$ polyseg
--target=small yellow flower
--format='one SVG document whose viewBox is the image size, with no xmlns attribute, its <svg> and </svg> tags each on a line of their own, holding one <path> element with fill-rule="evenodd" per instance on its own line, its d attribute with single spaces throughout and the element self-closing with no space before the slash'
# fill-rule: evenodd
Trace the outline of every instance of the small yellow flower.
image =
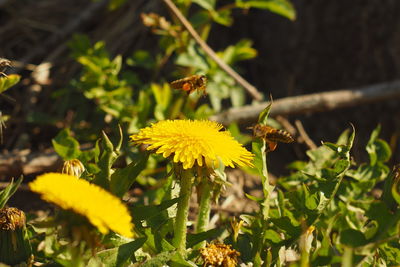
<svg viewBox="0 0 400 267">
<path fill-rule="evenodd" d="M 248 151 L 230 135 L 229 131 L 223 131 L 223 125 L 212 121 L 174 120 L 165 120 L 153 124 L 149 127 L 141 129 L 139 133 L 131 136 L 131 140 L 136 144 L 143 144 L 148 145 L 147 150 L 155 150 L 157 154 L 162 154 L 164 158 L 172 157 L 174 163 L 182 163 L 184 169 L 191 169 L 196 162 L 198 166 L 206 166 L 210 168 L 217 167 L 220 159 L 225 166 L 234 167 L 234 164 L 241 166 L 253 166 L 252 162 L 254 155 Z"/>
<path fill-rule="evenodd" d="M 105 234 L 109 232 L 109 229 L 124 236 L 129 237 L 133 236 L 132 230 L 133 226 L 131 222 L 131 217 L 127 208 L 119 199 L 102 188 L 87 181 L 70 175 L 57 173 L 48 173 L 37 177 L 37 179 L 29 184 L 30 189 L 35 192 L 41 194 L 42 199 L 56 204 L 62 208 L 67 210 L 69 209 L 88 218 L 91 223 L 98 228 L 101 233 Z"/>
</svg>

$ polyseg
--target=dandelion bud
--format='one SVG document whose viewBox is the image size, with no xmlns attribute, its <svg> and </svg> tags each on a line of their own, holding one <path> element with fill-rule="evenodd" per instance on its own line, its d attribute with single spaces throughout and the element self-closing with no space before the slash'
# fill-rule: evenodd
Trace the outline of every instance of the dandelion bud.
<svg viewBox="0 0 400 267">
<path fill-rule="evenodd" d="M 232 249 L 230 245 L 221 244 L 219 243 L 215 244 L 209 244 L 204 248 L 200 248 L 200 254 L 204 262 L 204 266 L 221 266 L 232 267 L 237 266 L 238 261 L 237 258 L 241 254 L 234 249 Z"/>
<path fill-rule="evenodd" d="M 77 159 L 71 159 L 73 160 L 68 160 L 64 162 L 63 167 L 61 173 L 66 174 L 77 177 L 80 177 L 81 175 L 85 170 L 85 168 L 83 164 Z"/>
<path fill-rule="evenodd" d="M 20 210 L 16 208 L 2 208 L 0 211 L 0 262 L 10 265 L 14 265 L 22 263 L 25 263 L 29 265 L 32 259 L 32 252 L 25 226 L 26 220 L 25 214 Z"/>
</svg>

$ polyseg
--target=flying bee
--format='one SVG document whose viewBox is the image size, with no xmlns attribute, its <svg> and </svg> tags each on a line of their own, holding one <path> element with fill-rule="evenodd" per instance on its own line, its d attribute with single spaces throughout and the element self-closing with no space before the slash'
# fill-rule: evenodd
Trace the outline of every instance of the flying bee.
<svg viewBox="0 0 400 267">
<path fill-rule="evenodd" d="M 5 77 L 7 76 L 4 72 L 7 68 L 8 67 L 12 66 L 11 65 L 11 61 L 8 61 L 10 60 L 4 58 L 0 58 L 0 75 L 4 75 Z"/>
<path fill-rule="evenodd" d="M 188 95 L 197 90 L 197 91 L 203 93 L 201 94 L 206 95 L 206 90 L 207 80 L 206 76 L 202 75 L 194 75 L 187 77 L 171 82 L 170 84 L 172 88 L 185 91 Z"/>
<path fill-rule="evenodd" d="M 268 145 L 269 149 L 269 151 L 274 151 L 276 148 L 278 142 L 287 143 L 289 143 L 294 142 L 294 138 L 287 132 L 286 131 L 277 129 L 267 125 L 257 124 L 253 127 L 248 127 L 253 130 L 253 135 L 254 137 L 263 139 Z"/>
</svg>

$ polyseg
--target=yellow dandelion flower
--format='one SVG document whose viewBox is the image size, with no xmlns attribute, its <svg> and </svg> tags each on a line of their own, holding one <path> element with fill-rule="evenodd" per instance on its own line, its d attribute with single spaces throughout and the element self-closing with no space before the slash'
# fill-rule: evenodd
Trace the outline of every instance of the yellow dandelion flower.
<svg viewBox="0 0 400 267">
<path fill-rule="evenodd" d="M 42 199 L 56 204 L 62 208 L 68 210 L 72 210 L 77 213 L 86 217 L 92 224 L 98 228 L 101 233 L 105 234 L 109 232 L 109 229 L 124 236 L 129 237 L 133 236 L 132 230 L 133 226 L 131 222 L 131 217 L 126 206 L 119 199 L 102 188 L 87 181 L 70 175 L 57 173 L 48 173 L 38 177 L 33 182 L 29 183 L 30 189 L 35 192 L 41 194 Z"/>
<path fill-rule="evenodd" d="M 131 140 L 136 144 L 141 144 L 148 145 L 146 150 L 155 150 L 156 153 L 161 154 L 166 158 L 171 156 L 174 163 L 182 163 L 184 169 L 192 168 L 195 163 L 199 166 L 207 166 L 211 168 L 218 166 L 219 160 L 226 166 L 234 167 L 235 164 L 241 166 L 253 166 L 252 162 L 254 155 L 248 151 L 230 135 L 229 131 L 223 131 L 223 126 L 217 122 L 202 120 L 204 121 L 182 120 L 165 120 L 153 124 L 149 127 L 141 129 L 139 133 L 131 136 Z"/>
</svg>

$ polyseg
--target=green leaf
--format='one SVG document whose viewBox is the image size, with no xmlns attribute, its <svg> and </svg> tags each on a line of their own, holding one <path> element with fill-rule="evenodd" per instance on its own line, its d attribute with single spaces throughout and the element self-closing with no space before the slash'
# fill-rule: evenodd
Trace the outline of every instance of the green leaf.
<svg viewBox="0 0 400 267">
<path fill-rule="evenodd" d="M 0 191 L 0 209 L 4 207 L 10 198 L 17 190 L 23 179 L 22 175 L 14 184 L 14 179 L 11 179 L 11 181 L 9 185 L 7 187 Z"/>
<path fill-rule="evenodd" d="M 167 83 L 164 83 L 162 87 L 158 84 L 157 84 L 152 83 L 150 87 L 153 93 L 156 100 L 156 105 L 154 113 L 156 119 L 159 120 L 164 120 L 167 116 L 166 112 L 170 106 L 170 102 L 172 97 L 172 93 L 171 88 Z"/>
<path fill-rule="evenodd" d="M 249 199 L 254 201 L 260 203 L 263 201 L 263 198 L 253 196 L 249 194 L 245 193 L 245 196 Z"/>
<path fill-rule="evenodd" d="M 175 199 L 167 200 L 163 201 L 161 204 L 157 205 L 151 205 L 141 206 L 137 205 L 130 207 L 131 212 L 135 215 L 135 217 L 134 215 L 135 220 L 147 220 L 158 215 L 158 214 L 167 209 L 178 202 L 179 198 L 173 198 Z"/>
<path fill-rule="evenodd" d="M 319 200 L 318 199 L 318 193 L 311 194 L 307 186 L 303 183 L 302 185 L 304 194 L 304 203 L 305 207 L 309 210 L 314 210 L 317 208 Z"/>
<path fill-rule="evenodd" d="M 241 61 L 254 58 L 257 56 L 257 50 L 251 47 L 253 42 L 247 39 L 241 39 L 237 44 L 233 45 L 227 47 L 222 54 L 222 58 L 226 63 L 231 65 L 239 61 Z"/>
<path fill-rule="evenodd" d="M 111 172 L 112 166 L 118 156 L 119 152 L 115 150 L 113 144 L 103 130 L 102 134 L 102 138 L 100 142 L 102 150 L 100 156 L 97 166 L 100 168 L 100 172 L 96 174 L 93 183 L 94 183 L 108 190 L 109 190 L 110 186 Z"/>
<path fill-rule="evenodd" d="M 215 10 L 214 9 L 216 0 L 193 0 L 191 1 L 199 5 L 205 9 L 211 11 Z"/>
<path fill-rule="evenodd" d="M 168 266 L 167 264 L 177 252 L 175 251 L 165 251 L 167 252 L 162 252 L 157 255 L 153 257 L 149 260 L 140 265 L 142 267 L 153 267 Z"/>
<path fill-rule="evenodd" d="M 301 232 L 302 232 L 301 227 L 299 224 L 292 222 L 292 220 L 288 217 L 284 216 L 286 217 L 276 218 L 271 218 L 270 220 L 280 229 L 284 231 L 292 237 L 295 237 L 300 236 Z"/>
<path fill-rule="evenodd" d="M 79 142 L 74 138 L 72 137 L 70 132 L 69 129 L 63 129 L 53 140 L 52 138 L 52 143 L 55 150 L 64 160 L 69 160 L 78 158 L 81 153 L 79 146 Z"/>
<path fill-rule="evenodd" d="M 303 161 L 294 161 L 290 163 L 286 166 L 286 167 L 291 170 L 295 170 L 299 171 L 304 169 L 307 165 L 307 162 Z"/>
<path fill-rule="evenodd" d="M 187 258 L 183 256 L 179 253 L 176 253 L 171 259 L 171 266 L 182 267 L 197 267 L 198 265 L 191 261 L 184 259 Z"/>
<path fill-rule="evenodd" d="M 282 238 L 280 234 L 274 230 L 270 229 L 269 229 L 265 231 L 264 236 L 265 239 L 271 241 L 272 243 L 279 244 L 282 240 Z"/>
<path fill-rule="evenodd" d="M 366 147 L 366 149 L 369 155 L 370 159 L 370 165 L 374 165 L 378 162 L 386 162 L 390 159 L 391 155 L 391 153 L 390 146 L 384 141 L 378 138 L 380 131 L 381 127 L 379 125 L 371 134 L 370 138 Z"/>
<path fill-rule="evenodd" d="M 146 241 L 147 237 L 143 237 L 122 245 L 118 247 L 101 251 L 96 255 L 105 266 L 114 267 L 120 267 L 125 266 L 129 259 L 133 256 L 135 251 L 142 247 Z M 91 266 L 91 262 L 89 260 L 89 266 Z"/>
<path fill-rule="evenodd" d="M 386 205 L 390 210 L 393 210 L 397 207 L 396 202 L 400 204 L 400 196 L 398 192 L 398 183 L 400 180 L 400 164 L 398 164 L 393 167 L 392 171 L 388 174 L 385 180 L 384 185 L 383 192 L 381 197 Z M 398 199 L 397 200 L 393 199 L 395 194 Z"/>
<path fill-rule="evenodd" d="M 394 177 L 392 186 L 391 187 L 391 192 L 394 199 L 397 203 L 399 206 L 400 204 L 400 198 L 399 189 L 400 177 Z"/>
<path fill-rule="evenodd" d="M 335 163 L 334 170 L 336 174 L 340 174 L 344 172 L 348 169 L 350 165 L 350 161 L 346 159 L 341 159 L 339 160 Z"/>
<path fill-rule="evenodd" d="M 8 89 L 13 86 L 20 81 L 21 76 L 16 74 L 11 74 L 5 77 L 1 76 L 0 77 L 0 93 L 2 93 Z"/>
<path fill-rule="evenodd" d="M 119 197 L 123 197 L 123 196 L 129 189 L 135 181 L 140 172 L 145 169 L 149 157 L 149 153 L 147 153 L 141 157 L 138 162 L 132 162 L 124 168 L 120 169 L 116 169 L 115 172 L 111 175 L 110 182 L 110 188 L 112 193 Z"/>
<path fill-rule="evenodd" d="M 340 233 L 340 242 L 345 245 L 355 248 L 355 247 L 359 247 L 364 245 L 368 243 L 363 233 L 359 231 L 352 229 L 346 229 Z"/>
<path fill-rule="evenodd" d="M 208 71 L 210 67 L 206 56 L 202 50 L 200 50 L 194 42 L 190 42 L 188 46 L 187 51 L 186 53 L 180 53 L 177 58 L 176 63 L 177 64 L 182 66 L 193 67 L 197 68 L 200 70 L 204 71 Z"/>
<path fill-rule="evenodd" d="M 295 20 L 296 18 L 296 14 L 295 10 L 293 6 L 289 1 L 285 0 L 253 0 L 255 1 L 236 0 L 236 4 L 238 7 L 247 9 L 252 8 L 266 9 L 269 10 L 274 13 L 278 14 L 287 18 L 291 20 Z"/>
<path fill-rule="evenodd" d="M 189 234 L 187 237 L 187 247 L 193 247 L 197 244 L 205 240 L 210 239 L 215 239 L 222 234 L 225 230 L 225 229 L 221 227 L 222 228 L 217 228 L 209 230 L 204 232 L 193 234 Z"/>
<path fill-rule="evenodd" d="M 224 10 L 220 10 L 214 11 L 215 10 L 210 10 L 210 13 L 214 21 L 220 24 L 228 27 L 232 25 L 233 21 L 231 9 L 222 9 Z"/>
<path fill-rule="evenodd" d="M 111 0 L 108 5 L 108 7 L 110 10 L 114 10 L 120 7 L 124 4 L 125 4 L 127 0 Z"/>
<path fill-rule="evenodd" d="M 272 104 L 272 102 L 270 102 L 264 110 L 259 114 L 258 123 L 265 125 L 267 122 L 268 117 Z"/>
<path fill-rule="evenodd" d="M 128 58 L 127 61 L 127 65 L 141 67 L 146 69 L 150 69 L 154 68 L 155 64 L 156 64 L 154 60 L 154 59 L 149 52 L 150 51 L 142 50 L 136 50 L 132 56 L 133 57 Z"/>
</svg>

